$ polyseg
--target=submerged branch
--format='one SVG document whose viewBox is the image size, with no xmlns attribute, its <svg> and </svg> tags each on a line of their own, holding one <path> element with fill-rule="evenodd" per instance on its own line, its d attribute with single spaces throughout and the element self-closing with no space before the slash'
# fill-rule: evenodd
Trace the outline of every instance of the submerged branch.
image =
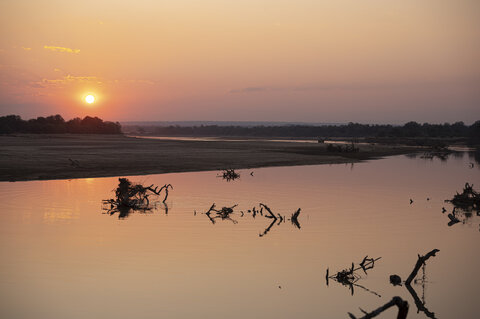
<svg viewBox="0 0 480 319">
<path fill-rule="evenodd" d="M 296 212 L 292 214 L 291 219 L 290 219 L 293 225 L 299 229 L 301 228 L 301 227 L 298 221 L 298 217 L 300 214 L 301 209 L 299 208 Z"/>
<path fill-rule="evenodd" d="M 430 257 L 434 257 L 439 250 L 438 249 L 434 249 L 428 253 L 424 256 L 422 256 L 418 255 L 418 259 L 411 273 L 405 282 L 406 285 L 410 285 L 413 280 L 416 276 L 418 272 L 420 269 Z"/>
<path fill-rule="evenodd" d="M 434 313 L 429 311 L 425 306 L 425 304 L 421 301 L 413 287 L 409 284 L 408 285 L 406 284 L 405 286 L 411 295 L 414 300 L 416 306 L 418 310 L 424 312 L 427 317 L 434 319 L 436 318 Z"/>
<path fill-rule="evenodd" d="M 165 202 L 168 196 L 168 192 L 169 188 L 173 189 L 172 184 L 166 184 L 160 188 L 157 186 L 152 185 L 145 187 L 140 184 L 134 184 L 126 178 L 119 178 L 119 184 L 115 191 L 115 198 L 104 200 L 102 201 L 104 205 L 109 205 L 109 207 L 102 208 L 107 211 L 107 213 L 113 214 L 119 211 L 121 218 L 128 216 L 130 210 L 145 211 L 151 210 L 153 208 L 150 204 L 150 196 L 160 196 L 162 191 L 165 191 L 165 196 L 162 202 L 166 205 Z"/>
<path fill-rule="evenodd" d="M 361 269 L 366 275 L 368 270 L 373 268 L 377 260 L 381 259 L 381 257 L 375 258 L 368 258 L 367 254 L 359 265 L 360 266 L 356 267 L 353 261 L 351 267 L 340 271 L 333 275 L 329 275 L 329 270 L 327 267 L 326 276 L 326 283 L 328 287 L 329 279 L 331 279 L 345 286 L 350 288 L 352 296 L 354 293 L 354 286 L 361 288 L 368 292 L 380 297 L 379 294 L 363 286 L 356 283 L 361 277 L 355 272 Z"/>
<path fill-rule="evenodd" d="M 274 214 L 269 207 L 262 203 L 258 204 L 267 211 L 269 215 L 265 215 L 265 217 L 270 218 L 274 218 L 272 219 L 277 220 L 277 216 L 274 215 Z"/>
<path fill-rule="evenodd" d="M 211 207 L 209 209 L 205 214 L 210 220 L 214 225 L 216 220 L 214 219 L 219 218 L 223 220 L 229 220 L 233 222 L 234 224 L 238 223 L 238 222 L 230 217 L 230 216 L 234 211 L 233 209 L 239 205 L 236 204 L 230 207 L 223 207 L 222 209 L 218 210 L 215 208 L 216 206 L 214 202 Z M 212 211 L 213 212 L 217 214 L 213 217 L 211 215 Z"/>
<path fill-rule="evenodd" d="M 480 193 L 474 190 L 472 185 L 466 182 L 463 190 L 461 194 L 457 192 L 451 200 L 446 200 L 446 202 L 450 202 L 452 204 L 456 207 L 460 208 L 466 211 L 477 210 L 475 211 L 480 211 Z"/>
<path fill-rule="evenodd" d="M 396 297 L 391 298 L 393 299 L 382 306 L 374 310 L 369 313 L 367 313 L 363 311 L 365 315 L 359 318 L 358 319 L 366 319 L 373 318 L 379 315 L 386 310 L 394 306 L 398 306 L 398 310 L 397 319 L 406 319 L 407 317 L 408 312 L 409 308 L 408 302 L 403 300 L 401 297 L 396 296 Z M 353 314 L 349 313 L 350 318 L 355 319 L 357 319 Z"/>
<path fill-rule="evenodd" d="M 222 175 L 217 176 L 220 177 L 221 177 L 227 181 L 227 182 L 233 180 L 240 178 L 240 174 L 238 173 L 233 169 L 225 169 L 222 171 Z"/>
</svg>

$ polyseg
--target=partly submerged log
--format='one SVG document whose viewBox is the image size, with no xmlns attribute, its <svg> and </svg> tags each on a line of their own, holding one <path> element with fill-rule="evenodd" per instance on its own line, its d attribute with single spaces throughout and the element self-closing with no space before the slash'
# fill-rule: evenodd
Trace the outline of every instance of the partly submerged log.
<svg viewBox="0 0 480 319">
<path fill-rule="evenodd" d="M 343 285 L 343 286 L 347 286 L 350 290 L 352 295 L 354 294 L 354 287 L 358 287 L 379 297 L 382 297 L 377 293 L 357 283 L 357 281 L 362 277 L 356 273 L 359 270 L 363 270 L 364 273 L 367 274 L 367 270 L 374 268 L 375 262 L 382 258 L 381 257 L 375 258 L 369 258 L 366 255 L 356 268 L 353 261 L 351 267 L 342 270 L 333 275 L 329 275 L 329 270 L 327 267 L 326 276 L 326 281 L 327 287 L 329 283 L 329 279 L 331 279 Z"/>
<path fill-rule="evenodd" d="M 225 169 L 222 171 L 222 175 L 219 176 L 228 181 L 234 180 L 240 178 L 240 174 L 238 173 L 233 169 Z"/>
<path fill-rule="evenodd" d="M 238 222 L 230 217 L 230 215 L 234 213 L 234 208 L 238 206 L 237 204 L 234 205 L 230 207 L 223 207 L 220 210 L 216 209 L 216 205 L 217 204 L 213 203 L 209 210 L 204 214 L 209 218 L 213 225 L 214 223 L 215 225 L 215 219 L 219 218 L 223 220 L 229 220 L 233 222 L 234 224 L 238 223 Z M 216 215 L 212 217 L 211 214 L 213 211 Z"/>
<path fill-rule="evenodd" d="M 119 178 L 119 184 L 115 191 L 115 198 L 106 200 L 102 200 L 104 204 L 110 205 L 110 208 L 105 208 L 111 212 L 114 212 L 122 209 L 147 210 L 151 209 L 149 196 L 160 196 L 163 190 L 165 195 L 162 201 L 164 204 L 167 199 L 169 193 L 168 191 L 174 187 L 170 184 L 166 184 L 160 188 L 157 186 L 151 185 L 147 187 L 140 184 L 135 184 L 126 178 Z"/>
<path fill-rule="evenodd" d="M 366 319 L 373 318 L 379 315 L 385 311 L 386 310 L 394 306 L 398 306 L 398 310 L 397 319 L 406 319 L 407 317 L 408 312 L 409 308 L 408 302 L 404 300 L 400 297 L 397 296 L 392 298 L 393 299 L 382 306 L 368 313 L 364 310 L 360 309 L 364 314 L 365 315 L 359 318 L 358 319 Z M 354 319 L 357 319 L 353 314 L 349 313 L 350 318 Z"/>
<path fill-rule="evenodd" d="M 463 190 L 461 194 L 457 192 L 451 200 L 446 200 L 446 202 L 449 202 L 455 206 L 466 211 L 477 210 L 475 211 L 480 211 L 480 193 L 474 190 L 472 185 L 466 182 Z"/>
<path fill-rule="evenodd" d="M 426 262 L 430 257 L 434 257 L 439 250 L 438 249 L 434 249 L 428 253 L 424 256 L 422 256 L 418 255 L 418 259 L 411 273 L 405 282 L 405 285 L 411 285 L 411 283 L 415 278 L 417 274 L 420 269 Z"/>
<path fill-rule="evenodd" d="M 298 228 L 299 230 L 301 227 L 299 223 L 298 218 L 298 217 L 300 214 L 301 208 L 297 208 L 299 209 L 294 213 L 292 215 L 290 219 L 290 220 L 294 226 Z"/>
<path fill-rule="evenodd" d="M 279 226 L 281 223 L 285 223 L 286 217 L 280 214 L 276 214 L 266 205 L 261 202 L 259 208 L 254 207 L 245 211 L 241 210 L 239 212 L 236 216 L 239 218 L 250 215 L 254 218 L 259 215 L 263 217 L 271 220 L 270 224 L 267 226 L 263 232 L 258 235 L 261 237 L 265 236 L 275 225 Z M 229 220 L 236 224 L 239 222 L 231 217 L 235 213 L 234 209 L 238 205 L 234 205 L 230 207 L 222 207 L 221 209 L 217 209 L 214 202 L 209 209 L 204 213 L 214 225 L 217 220 Z M 290 219 L 292 223 L 296 228 L 300 229 L 301 227 L 298 218 L 302 209 L 298 208 L 292 215 Z M 196 215 L 197 211 L 194 211 L 194 215 Z"/>
<path fill-rule="evenodd" d="M 418 312 L 423 312 L 426 316 L 430 318 L 435 319 L 435 313 L 431 312 L 425 305 L 424 301 L 422 302 L 414 289 L 411 285 L 411 283 L 415 278 L 420 268 L 425 267 L 426 262 L 429 258 L 434 257 L 439 250 L 438 249 L 434 249 L 423 256 L 418 255 L 418 259 L 411 273 L 405 282 L 405 286 L 408 291 L 411 295 L 414 300 Z M 425 278 L 423 278 L 423 285 L 425 282 Z M 392 285 L 393 283 L 391 279 Z M 401 277 L 396 276 L 399 278 Z M 392 275 L 395 276 L 397 275 Z"/>
</svg>

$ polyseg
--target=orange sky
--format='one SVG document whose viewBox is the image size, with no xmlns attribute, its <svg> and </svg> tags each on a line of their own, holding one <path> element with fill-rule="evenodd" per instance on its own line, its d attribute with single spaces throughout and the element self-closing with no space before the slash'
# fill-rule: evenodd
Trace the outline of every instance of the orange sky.
<svg viewBox="0 0 480 319">
<path fill-rule="evenodd" d="M 18 114 L 25 118 L 61 113 L 66 119 L 76 116 L 95 115 L 110 120 L 231 120 L 400 123 L 410 120 L 436 122 L 464 121 L 469 123 L 480 118 L 480 1 L 472 0 L 338 0 L 334 1 L 306 0 L 287 1 L 277 0 L 236 1 L 204 0 L 69 1 L 65 0 L 5 0 L 0 3 L 0 115 Z M 82 98 L 91 93 L 98 98 L 93 105 L 87 105 Z"/>
</svg>

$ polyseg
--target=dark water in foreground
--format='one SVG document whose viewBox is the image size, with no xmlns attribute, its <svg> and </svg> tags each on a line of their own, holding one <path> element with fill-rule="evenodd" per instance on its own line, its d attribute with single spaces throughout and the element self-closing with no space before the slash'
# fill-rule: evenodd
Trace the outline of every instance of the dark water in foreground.
<svg viewBox="0 0 480 319">
<path fill-rule="evenodd" d="M 252 177 L 249 170 L 241 170 L 241 179 L 228 183 L 216 177 L 217 172 L 184 173 L 131 177 L 133 181 L 160 184 L 171 183 L 174 187 L 167 202 L 168 215 L 162 205 L 150 214 L 134 213 L 123 219 L 102 213 L 101 199 L 111 198 L 117 183 L 116 178 L 0 183 L 0 317 L 9 319 L 98 318 L 348 318 L 347 311 L 360 316 L 359 306 L 369 312 L 398 295 L 407 300 L 411 306 L 408 318 L 427 318 L 423 312 L 418 313 L 411 294 L 403 287 L 389 285 L 389 275 L 397 274 L 406 279 L 419 255 L 436 248 L 441 251 L 426 263 L 426 283 L 413 285 L 420 299 L 425 300 L 425 307 L 438 318 L 477 318 L 480 288 L 479 217 L 474 215 L 449 228 L 447 215 L 453 208 L 443 201 L 449 198 L 468 181 L 480 187 L 479 167 L 469 168 L 467 155 L 448 158 L 446 162 L 401 156 L 351 165 L 325 165 L 255 169 Z M 325 283 L 325 269 L 340 270 L 361 261 L 365 255 L 382 257 L 366 275 L 361 272 L 357 283 L 375 294 L 356 286 L 352 296 L 350 289 L 335 282 Z M 273 211 L 288 217 L 300 207 L 300 230 L 288 221 L 274 226 L 262 237 L 271 220 L 257 215 L 255 219 L 247 211 L 261 202 L 267 204 Z M 220 207 L 238 204 L 239 213 L 231 216 L 235 221 L 217 219 L 215 225 L 203 214 L 215 202 Z M 379 318 L 395 318 L 396 311 L 392 309 Z"/>
</svg>

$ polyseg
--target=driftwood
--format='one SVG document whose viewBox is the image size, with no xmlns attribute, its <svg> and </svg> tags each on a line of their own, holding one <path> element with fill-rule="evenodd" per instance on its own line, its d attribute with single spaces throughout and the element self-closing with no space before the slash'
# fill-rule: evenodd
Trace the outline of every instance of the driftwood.
<svg viewBox="0 0 480 319">
<path fill-rule="evenodd" d="M 409 308 L 408 302 L 397 296 L 392 298 L 392 300 L 380 307 L 368 313 L 364 310 L 360 309 L 364 314 L 365 315 L 359 318 L 355 317 L 353 314 L 349 313 L 350 318 L 355 319 L 366 319 L 373 318 L 379 315 L 386 310 L 394 306 L 398 306 L 398 310 L 397 319 L 403 319 L 407 318 L 407 316 Z"/>
<path fill-rule="evenodd" d="M 447 200 L 444 202 L 449 202 L 455 206 L 453 207 L 459 208 L 466 211 L 470 211 L 474 210 L 476 211 L 480 211 L 480 193 L 479 193 L 473 189 L 473 185 L 466 183 L 461 194 L 457 192 L 451 200 Z"/>
<path fill-rule="evenodd" d="M 230 217 L 231 214 L 234 213 L 234 208 L 239 205 L 236 204 L 230 207 L 223 207 L 222 209 L 218 210 L 215 208 L 217 204 L 213 203 L 209 210 L 204 214 L 209 218 L 213 225 L 214 223 L 215 225 L 215 219 L 219 218 L 222 220 L 229 220 L 233 222 L 234 224 L 238 223 L 238 222 Z M 211 214 L 213 211 L 216 215 L 212 217 Z"/>
<path fill-rule="evenodd" d="M 240 174 L 238 173 L 233 169 L 224 169 L 219 177 L 221 177 L 227 181 L 235 180 L 236 179 L 240 178 Z"/>
<path fill-rule="evenodd" d="M 343 286 L 347 286 L 350 290 L 352 295 L 354 294 L 354 287 L 358 287 L 379 297 L 381 297 L 379 294 L 357 283 L 357 281 L 362 277 L 356 273 L 359 270 L 363 270 L 364 273 L 367 274 L 367 270 L 369 270 L 373 268 L 375 264 L 381 257 L 375 258 L 368 258 L 368 255 L 363 258 L 362 262 L 359 263 L 358 267 L 355 267 L 353 261 L 351 267 L 337 272 L 336 274 L 332 275 L 329 274 L 329 270 L 327 267 L 326 276 L 326 281 L 327 287 L 329 283 L 329 279 L 331 279 L 343 285 Z"/>
<path fill-rule="evenodd" d="M 300 214 L 301 209 L 300 208 L 294 213 L 293 213 L 290 219 L 290 220 L 293 225 L 299 229 L 301 228 L 301 227 L 298 221 L 298 217 Z"/>
<path fill-rule="evenodd" d="M 423 302 L 421 301 L 413 287 L 410 285 L 406 285 L 405 287 L 409 292 L 414 300 L 415 304 L 417 308 L 417 313 L 421 311 L 422 312 L 424 312 L 426 316 L 433 319 L 436 318 L 434 313 L 429 311 L 425 306 L 425 302 Z"/>
<path fill-rule="evenodd" d="M 150 202 L 150 196 L 160 196 L 163 190 L 165 195 L 162 201 L 165 205 L 169 193 L 169 189 L 173 189 L 172 184 L 166 184 L 160 188 L 157 186 L 152 185 L 145 187 L 140 184 L 134 184 L 126 178 L 119 178 L 119 183 L 117 188 L 115 191 L 115 198 L 111 199 L 103 200 L 103 204 L 110 206 L 103 209 L 112 214 L 119 212 L 121 217 L 127 217 L 130 210 L 148 211 L 152 209 Z"/>
<path fill-rule="evenodd" d="M 422 256 L 418 255 L 418 259 L 411 273 L 405 282 L 405 285 L 410 285 L 412 281 L 416 276 L 421 267 L 423 266 L 430 257 L 434 257 L 439 250 L 438 249 L 434 249 L 428 253 L 424 256 Z"/>
<path fill-rule="evenodd" d="M 451 226 L 460 222 L 460 221 L 456 216 L 456 211 L 455 209 L 451 212 L 453 213 L 448 214 L 447 216 L 450 220 L 448 224 L 448 226 Z"/>
<path fill-rule="evenodd" d="M 279 214 L 275 214 L 266 204 L 260 203 L 260 208 L 253 207 L 253 208 L 246 211 L 240 211 L 240 218 L 250 214 L 254 218 L 259 215 L 265 218 L 271 219 L 271 222 L 259 236 L 262 237 L 269 233 L 269 232 L 276 224 L 277 226 L 286 221 L 286 217 Z M 204 213 L 214 225 L 217 219 L 225 220 L 229 220 L 236 224 L 239 222 L 231 217 L 234 212 L 234 208 L 238 206 L 236 205 L 229 207 L 223 207 L 221 210 L 217 209 L 214 202 L 211 207 Z M 299 229 L 301 228 L 298 218 L 300 214 L 301 210 L 300 208 L 292 214 L 290 220 L 295 227 Z M 194 211 L 194 215 L 196 215 L 196 211 Z"/>
<path fill-rule="evenodd" d="M 422 311 L 430 318 L 435 318 L 435 314 L 429 311 L 425 306 L 425 302 L 422 302 L 411 285 L 411 283 L 417 275 L 420 268 L 425 267 L 426 262 L 429 258 L 434 257 L 439 250 L 435 249 L 423 256 L 418 255 L 418 259 L 411 273 L 405 282 L 405 286 L 413 298 L 419 312 Z M 409 306 L 407 301 L 405 301 L 399 297 L 393 297 L 391 301 L 373 311 L 368 313 L 360 308 L 364 315 L 358 319 L 363 319 L 374 318 L 386 310 L 393 306 L 397 306 L 399 310 L 397 315 L 397 319 L 406 319 L 408 314 Z M 390 275 L 390 282 L 394 285 L 400 285 L 402 279 L 397 275 Z M 355 269 L 352 262 L 351 270 L 346 270 L 342 271 L 349 274 L 353 274 Z M 368 264 L 370 259 L 365 257 L 361 264 L 363 264 L 363 268 L 365 268 L 365 264 Z M 351 319 L 357 319 L 353 314 L 348 313 Z M 328 268 L 327 271 L 327 285 L 328 283 L 328 278 L 334 277 L 328 275 Z M 423 282 L 425 282 L 425 271 L 423 277 Z M 346 278 L 350 281 L 351 276 Z"/>
<path fill-rule="evenodd" d="M 266 205 L 262 203 L 260 203 L 260 213 L 261 215 L 264 208 L 266 212 L 264 217 L 272 219 L 272 221 L 267 227 L 264 231 L 263 233 L 259 234 L 259 237 L 262 237 L 266 235 L 272 228 L 275 224 L 279 225 L 287 219 L 283 216 L 279 214 L 275 215 L 270 208 Z M 298 218 L 300 214 L 301 210 L 301 208 L 298 209 L 293 213 L 290 219 L 290 220 L 295 227 L 299 229 L 301 228 Z"/>
<path fill-rule="evenodd" d="M 275 215 L 271 210 L 269 207 L 264 204 L 260 203 L 260 207 L 265 208 L 265 209 L 268 213 L 269 214 L 264 216 L 267 218 L 273 218 L 276 222 L 276 220 L 280 219 L 280 223 L 284 219 L 279 213 L 276 217 Z"/>
<path fill-rule="evenodd" d="M 414 301 L 417 308 L 417 312 L 423 312 L 428 317 L 433 319 L 436 318 L 434 313 L 428 310 L 425 305 L 425 301 L 420 300 L 415 290 L 411 285 L 412 281 L 417 282 L 414 280 L 417 275 L 419 270 L 423 267 L 424 272 L 422 280 L 422 284 L 424 285 L 426 276 L 425 275 L 425 270 L 426 262 L 429 258 L 434 257 L 439 250 L 438 249 L 434 249 L 423 256 L 418 255 L 418 259 L 411 273 L 405 282 L 405 286 L 408 291 L 411 295 Z M 390 278 L 391 283 L 395 285 L 399 285 L 398 282 L 402 279 L 397 275 L 391 275 Z M 394 280 L 391 280 L 393 276 Z"/>
<path fill-rule="evenodd" d="M 411 282 L 413 281 L 421 267 L 425 267 L 426 262 L 429 258 L 434 257 L 439 250 L 438 249 L 434 249 L 423 256 L 418 255 L 418 259 L 411 273 L 405 282 L 405 286 L 411 295 L 417 307 L 417 312 L 424 312 L 426 316 L 433 319 L 436 318 L 434 313 L 430 311 L 426 308 L 425 303 L 421 301 L 413 287 L 411 286 Z"/>
</svg>

